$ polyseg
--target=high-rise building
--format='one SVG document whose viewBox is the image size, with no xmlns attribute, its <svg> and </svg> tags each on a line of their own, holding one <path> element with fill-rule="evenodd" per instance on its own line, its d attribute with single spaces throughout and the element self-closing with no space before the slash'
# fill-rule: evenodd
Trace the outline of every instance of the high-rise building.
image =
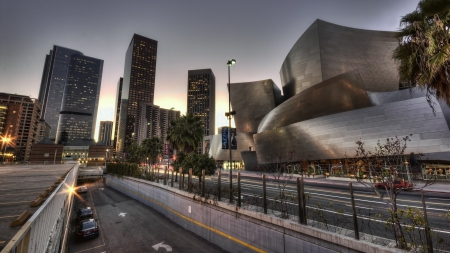
<svg viewBox="0 0 450 253">
<path fill-rule="evenodd" d="M 10 117 L 11 121 L 7 120 L 7 125 L 13 134 L 16 130 L 18 135 L 15 139 L 14 134 L 9 135 L 10 134 L 9 130 L 5 128 L 5 130 L 12 140 L 17 156 L 17 160 L 23 160 L 28 161 L 32 145 L 36 140 L 36 136 L 37 126 L 39 122 L 42 107 L 38 100 L 30 98 L 29 96 L 18 95 L 16 94 L 0 93 L 0 104 L 7 104 L 9 108 L 8 111 L 8 115 L 13 115 Z M 20 119 L 18 127 L 13 125 L 17 123 L 17 116 L 14 115 L 20 115 Z M 18 130 L 13 129 L 18 128 Z"/>
<path fill-rule="evenodd" d="M 120 112 L 116 145 L 116 151 L 120 153 L 124 151 L 129 143 L 133 139 L 137 141 L 136 131 L 137 127 L 136 121 L 140 101 L 153 103 L 154 99 L 155 77 L 157 50 L 158 42 L 140 35 L 134 34 L 126 53 L 125 63 L 121 96 L 120 101 Z"/>
<path fill-rule="evenodd" d="M 49 125 L 42 119 L 41 119 L 38 124 L 37 127 L 37 132 L 36 143 L 37 143 L 44 139 L 48 139 L 49 138 L 50 130 L 51 129 Z"/>
<path fill-rule="evenodd" d="M 43 106 L 41 118 L 42 117 L 51 128 L 49 138 L 65 145 L 69 144 L 76 139 L 93 139 L 95 127 L 103 67 L 103 60 L 85 56 L 81 52 L 55 45 L 46 57 L 39 95 L 39 100 Z"/>
<path fill-rule="evenodd" d="M 112 144 L 113 147 L 116 148 L 118 128 L 120 115 L 121 96 L 122 92 L 123 79 L 124 78 L 120 77 L 118 82 L 117 85 L 116 99 L 114 119 L 113 134 L 113 140 L 114 140 Z"/>
<path fill-rule="evenodd" d="M 215 77 L 211 69 L 201 69 L 199 70 L 188 70 L 188 84 L 187 107 L 187 112 L 201 117 L 204 128 L 204 135 L 215 135 Z"/>
<path fill-rule="evenodd" d="M 111 138 L 112 134 L 113 122 L 111 121 L 100 121 L 99 134 L 98 138 L 98 142 L 103 142 L 105 146 L 111 146 Z"/>
<path fill-rule="evenodd" d="M 0 103 L 0 136 L 5 136 L 13 139 L 17 139 L 20 123 L 20 117 L 22 116 L 22 112 L 23 108 L 21 104 L 9 103 Z"/>
<path fill-rule="evenodd" d="M 180 117 L 180 111 L 176 111 L 172 109 L 163 109 L 158 106 L 148 102 L 140 102 L 138 108 L 137 129 L 136 134 L 138 143 L 141 144 L 143 140 L 153 137 L 159 137 L 164 142 L 166 141 L 168 129 L 172 120 Z"/>
</svg>

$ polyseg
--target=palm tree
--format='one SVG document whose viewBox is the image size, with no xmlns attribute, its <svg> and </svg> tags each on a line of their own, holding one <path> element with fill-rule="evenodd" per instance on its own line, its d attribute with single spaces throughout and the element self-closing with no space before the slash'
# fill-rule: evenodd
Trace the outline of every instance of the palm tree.
<svg viewBox="0 0 450 253">
<path fill-rule="evenodd" d="M 434 110 L 432 98 L 434 96 L 438 99 L 443 101 L 450 106 L 450 0 L 421 0 L 416 10 L 402 17 L 400 24 L 402 28 L 396 36 L 400 43 L 393 53 L 393 58 L 399 61 L 399 71 L 400 79 L 420 88 L 427 91 L 427 101 Z"/>
<path fill-rule="evenodd" d="M 167 140 L 174 148 L 187 154 L 194 152 L 202 141 L 204 133 L 204 129 L 202 125 L 201 119 L 199 116 L 195 116 L 191 113 L 186 114 L 188 115 L 183 115 L 179 118 L 171 121 L 167 136 Z"/>
<path fill-rule="evenodd" d="M 148 138 L 142 141 L 141 147 L 143 155 L 149 159 L 149 164 L 154 164 L 157 160 L 158 156 L 162 154 L 163 147 L 163 143 L 159 137 L 151 137 L 153 138 Z"/>
</svg>

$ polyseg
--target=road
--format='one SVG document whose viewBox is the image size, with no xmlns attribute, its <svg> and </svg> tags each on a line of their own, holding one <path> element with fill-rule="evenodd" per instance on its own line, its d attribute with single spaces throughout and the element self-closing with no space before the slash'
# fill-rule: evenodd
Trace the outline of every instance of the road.
<svg viewBox="0 0 450 253">
<path fill-rule="evenodd" d="M 93 208 L 95 217 L 98 219 L 100 230 L 100 237 L 82 241 L 76 238 L 74 211 L 72 213 L 72 228 L 70 232 L 69 243 L 69 253 L 98 253 L 143 252 L 172 252 L 195 253 L 226 252 L 202 238 L 188 231 L 174 223 L 161 214 L 147 206 L 115 190 L 104 185 L 102 181 L 98 181 L 84 184 L 88 187 L 88 192 L 79 194 L 75 198 L 73 210 L 83 207 L 89 206 Z"/>
<path fill-rule="evenodd" d="M 338 185 L 322 180 L 317 180 L 314 182 L 308 179 L 305 183 L 305 191 L 307 195 L 307 214 L 309 221 L 308 225 L 317 226 L 322 226 L 322 228 L 335 232 L 335 227 L 342 227 L 353 231 L 353 225 L 351 203 L 350 195 L 348 186 Z M 354 194 L 356 209 L 358 215 L 359 231 L 365 233 L 374 235 L 385 238 L 394 239 L 393 234 L 385 228 L 386 221 L 390 218 L 389 209 L 389 205 L 364 186 L 354 186 Z M 450 243 L 450 217 L 446 217 L 450 212 L 450 194 L 444 193 L 425 192 L 425 196 L 429 225 L 437 235 Z M 255 206 L 259 206 L 258 212 L 262 212 L 262 185 L 260 176 L 241 176 L 241 189 L 242 204 L 243 208 L 251 208 L 255 209 Z M 398 195 L 397 206 L 401 209 L 407 210 L 408 207 L 416 208 L 422 212 L 422 205 L 420 192 L 416 191 L 410 192 L 402 192 Z M 269 209 L 279 209 L 280 201 L 273 201 L 273 198 L 279 194 L 278 182 L 272 177 L 268 176 L 267 185 L 267 197 L 272 200 L 268 204 Z M 295 179 L 294 177 L 285 187 L 285 192 L 295 199 L 297 193 Z M 298 213 L 298 208 L 293 199 L 288 201 L 288 212 L 291 218 L 297 219 Z M 229 188 L 228 175 L 223 175 L 221 183 L 222 187 Z M 217 183 L 217 175 L 206 179 L 211 185 Z M 237 189 L 237 183 L 233 179 L 233 188 Z M 228 198 L 228 194 L 222 194 L 223 198 Z M 319 224 L 318 220 L 321 220 L 323 224 Z M 409 223 L 406 218 L 404 222 Z M 328 226 L 323 226 L 324 222 Z"/>
</svg>

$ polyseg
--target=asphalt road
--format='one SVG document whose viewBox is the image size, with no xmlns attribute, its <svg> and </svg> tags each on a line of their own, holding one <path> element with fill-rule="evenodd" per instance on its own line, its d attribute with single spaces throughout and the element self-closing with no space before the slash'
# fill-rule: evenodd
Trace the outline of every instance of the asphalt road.
<svg viewBox="0 0 450 253">
<path fill-rule="evenodd" d="M 88 188 L 88 193 L 82 193 L 75 198 L 72 214 L 72 228 L 70 232 L 69 243 L 69 253 L 76 253 L 80 252 L 87 253 L 151 252 L 186 252 L 199 253 L 226 252 L 215 245 L 175 224 L 161 214 L 147 206 L 111 188 L 106 187 L 101 180 L 85 184 Z M 88 206 L 93 207 L 95 216 L 98 220 L 100 229 L 100 237 L 82 241 L 76 237 L 75 220 L 74 211 L 81 207 Z"/>
<path fill-rule="evenodd" d="M 349 187 L 321 181 L 316 182 L 305 182 L 305 191 L 308 196 L 307 203 L 307 214 L 310 222 L 308 225 L 319 226 L 317 220 L 322 220 L 322 223 L 327 223 L 328 227 L 322 226 L 322 229 L 327 229 L 334 232 L 334 226 L 346 228 L 352 230 L 354 229 L 353 225 L 351 203 Z M 394 239 L 393 233 L 386 230 L 385 224 L 390 215 L 388 210 L 390 209 L 388 204 L 367 188 L 362 186 L 354 186 L 354 194 L 356 210 L 358 214 L 359 231 L 365 233 L 389 239 Z M 450 219 L 445 217 L 450 211 L 450 194 L 445 193 L 425 192 L 425 199 L 429 225 L 437 235 L 450 243 Z M 242 176 L 241 181 L 241 188 L 242 206 L 245 208 L 260 207 L 258 211 L 262 213 L 262 185 L 260 177 L 250 177 Z M 416 191 L 408 192 L 402 192 L 398 195 L 397 206 L 401 209 L 405 210 L 409 207 L 423 210 L 420 192 Z M 271 178 L 267 181 L 267 195 L 270 200 L 268 204 L 268 209 L 274 208 L 276 202 L 279 210 L 279 202 L 272 199 L 280 193 L 277 181 Z M 295 197 L 297 193 L 295 179 L 294 177 L 291 182 L 287 183 L 285 187 L 285 192 Z M 288 201 L 288 211 L 292 219 L 298 215 L 298 206 L 292 201 Z M 228 187 L 229 183 L 228 179 L 228 175 L 223 175 L 221 183 L 222 187 Z M 206 180 L 211 184 L 215 184 L 218 178 L 214 176 Z M 238 187 L 234 177 L 233 182 L 233 188 Z M 222 194 L 223 198 L 228 198 L 228 194 Z"/>
</svg>

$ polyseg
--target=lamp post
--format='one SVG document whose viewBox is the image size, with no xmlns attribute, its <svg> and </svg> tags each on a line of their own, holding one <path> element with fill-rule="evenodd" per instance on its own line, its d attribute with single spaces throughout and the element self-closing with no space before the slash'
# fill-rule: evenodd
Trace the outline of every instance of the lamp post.
<svg viewBox="0 0 450 253">
<path fill-rule="evenodd" d="M 11 139 L 7 137 L 3 137 L 2 140 L 2 141 L 5 146 L 3 154 L 3 162 L 7 161 L 6 160 L 6 156 L 5 158 L 6 154 L 6 149 L 8 144 Z"/>
<path fill-rule="evenodd" d="M 230 194 L 229 199 L 230 203 L 233 202 L 232 183 L 232 160 L 231 139 L 231 117 L 236 113 L 233 111 L 231 111 L 231 89 L 230 74 L 230 70 L 231 66 L 235 64 L 237 60 L 233 59 L 227 62 L 228 70 L 228 81 L 229 101 L 229 109 L 227 114 L 226 112 L 226 116 L 228 116 L 229 123 L 228 136 L 229 159 L 229 164 L 230 168 L 229 177 L 230 187 L 229 185 L 230 190 Z"/>
<path fill-rule="evenodd" d="M 109 149 L 106 149 L 105 156 L 105 169 L 107 165 L 107 161 Z"/>
</svg>

